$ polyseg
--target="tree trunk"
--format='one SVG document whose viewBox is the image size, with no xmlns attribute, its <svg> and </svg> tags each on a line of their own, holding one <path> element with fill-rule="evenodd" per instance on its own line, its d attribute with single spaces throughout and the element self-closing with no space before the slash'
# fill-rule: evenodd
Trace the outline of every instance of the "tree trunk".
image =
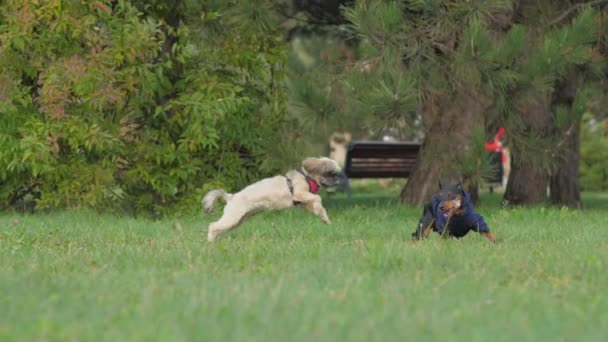
<svg viewBox="0 0 608 342">
<path fill-rule="evenodd" d="M 513 140 L 512 151 L 512 165 L 508 183 L 504 196 L 504 200 L 510 204 L 519 205 L 535 205 L 545 203 L 547 198 L 547 191 L 549 175 L 547 170 L 548 168 L 545 162 L 548 157 L 542 149 L 538 150 L 529 150 L 538 148 L 534 146 L 525 146 L 530 140 L 525 137 L 523 139 Z M 534 136 L 542 138 L 547 138 L 552 126 L 550 107 L 550 96 L 544 95 L 528 101 L 520 103 L 519 109 L 525 126 L 525 131 L 528 137 Z"/>
<path fill-rule="evenodd" d="M 552 203 L 558 205 L 564 205 L 570 208 L 581 208 L 579 173 L 580 141 L 580 123 L 575 123 L 566 134 L 564 144 L 565 145 L 562 153 L 558 154 L 557 161 L 558 166 L 555 174 L 551 177 L 550 184 L 550 198 Z"/>
<path fill-rule="evenodd" d="M 548 173 L 544 168 L 540 168 L 518 160 L 516 156 L 512 156 L 512 167 L 504 197 L 505 201 L 510 204 L 521 205 L 532 205 L 544 203 L 547 197 Z"/>
<path fill-rule="evenodd" d="M 483 123 L 484 112 L 488 106 L 485 101 L 481 101 L 479 96 L 473 96 L 461 93 L 437 106 L 427 103 L 423 115 L 430 119 L 431 123 L 424 125 L 429 128 L 417 158 L 416 165 L 400 195 L 401 200 L 413 206 L 419 206 L 429 201 L 438 189 L 438 180 L 443 177 L 453 179 L 459 177 L 458 162 L 460 156 L 470 149 L 471 138 L 475 123 Z M 465 180 L 464 184 L 467 191 L 472 191 L 476 194 L 477 189 L 466 188 L 467 184 L 473 184 Z"/>
<path fill-rule="evenodd" d="M 476 205 L 479 201 L 479 183 L 475 181 L 471 180 L 465 180 L 463 185 L 465 189 L 469 192 L 471 200 Z"/>
<path fill-rule="evenodd" d="M 580 76 L 575 72 L 571 72 L 563 81 L 559 83 L 553 98 L 553 106 L 554 108 L 560 105 L 566 105 L 571 111 L 570 115 L 572 121 L 566 130 L 559 145 L 554 157 L 557 168 L 550 179 L 550 199 L 553 204 L 573 208 L 581 208 L 580 193 L 579 168 L 580 150 L 580 123 L 581 117 L 576 113 L 572 112 L 574 103 L 578 88 Z"/>
<path fill-rule="evenodd" d="M 431 130 L 427 135 L 417 157 L 416 164 L 413 171 L 408 178 L 407 182 L 400 194 L 401 200 L 413 206 L 420 206 L 429 201 L 432 196 L 438 189 L 438 181 L 440 177 L 439 172 L 447 161 L 442 159 L 443 156 L 438 156 L 435 151 L 440 150 L 441 147 L 439 141 L 433 138 L 440 137 L 446 133 L 439 129 Z"/>
</svg>

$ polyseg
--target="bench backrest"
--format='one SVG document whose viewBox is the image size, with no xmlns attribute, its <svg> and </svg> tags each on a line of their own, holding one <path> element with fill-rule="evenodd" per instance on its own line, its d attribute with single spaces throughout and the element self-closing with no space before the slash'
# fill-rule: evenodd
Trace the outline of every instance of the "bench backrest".
<svg viewBox="0 0 608 342">
<path fill-rule="evenodd" d="M 399 142 L 381 141 L 352 141 L 348 147 L 345 165 L 345 172 L 349 178 L 405 178 L 409 176 L 414 167 L 421 144 L 415 142 L 397 141 Z"/>
</svg>

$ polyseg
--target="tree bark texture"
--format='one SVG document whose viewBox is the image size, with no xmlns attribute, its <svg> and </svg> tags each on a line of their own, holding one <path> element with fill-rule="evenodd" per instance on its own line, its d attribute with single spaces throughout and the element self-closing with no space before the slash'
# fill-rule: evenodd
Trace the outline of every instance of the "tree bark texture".
<svg viewBox="0 0 608 342">
<path fill-rule="evenodd" d="M 424 104 L 423 115 L 431 122 L 425 122 L 425 127 L 429 127 L 417 159 L 414 169 L 400 195 L 401 200 L 412 206 L 419 206 L 429 201 L 438 189 L 438 182 L 440 178 L 454 179 L 460 176 L 457 165 L 459 157 L 469 150 L 473 130 L 476 123 L 483 124 L 484 112 L 488 107 L 487 101 L 482 100 L 478 97 L 463 92 L 443 101 L 439 104 L 431 99 Z M 477 190 L 476 185 L 466 186 L 470 183 L 465 180 L 464 185 L 466 190 L 476 196 Z"/>
<path fill-rule="evenodd" d="M 572 127 L 566 134 L 564 138 L 564 144 L 563 151 L 557 155 L 557 169 L 554 175 L 551 176 L 550 185 L 550 199 L 553 204 L 566 206 L 570 208 L 581 208 L 579 173 L 580 145 L 580 123 L 576 123 Z"/>
<path fill-rule="evenodd" d="M 544 168 L 541 168 L 519 161 L 516 155 L 512 157 L 512 166 L 507 187 L 504 198 L 507 203 L 517 205 L 532 205 L 541 204 L 545 202 L 547 198 L 548 174 Z"/>
<path fill-rule="evenodd" d="M 580 125 L 581 117 L 571 113 L 572 121 L 563 134 L 560 142 L 555 152 L 554 161 L 557 166 L 550 179 L 550 197 L 551 203 L 561 206 L 566 206 L 574 209 L 581 208 L 579 171 L 580 149 Z M 578 75 L 573 71 L 569 76 L 559 83 L 553 98 L 553 104 L 554 108 L 560 105 L 564 105 L 571 109 L 575 100 L 578 88 Z"/>
<path fill-rule="evenodd" d="M 522 205 L 531 206 L 545 203 L 547 199 L 547 191 L 549 176 L 546 165 L 542 165 L 542 155 L 537 158 L 522 158 L 522 154 L 527 149 L 536 148 L 532 146 L 526 146 L 527 140 L 525 137 L 522 139 L 512 139 L 512 162 L 511 171 L 504 196 L 504 200 L 513 205 Z M 543 95 L 525 101 L 521 101 L 519 108 L 525 126 L 525 130 L 528 135 L 534 135 L 546 138 L 551 128 L 552 122 L 550 110 L 550 95 Z M 542 153 L 542 151 L 533 151 L 531 155 Z"/>
</svg>

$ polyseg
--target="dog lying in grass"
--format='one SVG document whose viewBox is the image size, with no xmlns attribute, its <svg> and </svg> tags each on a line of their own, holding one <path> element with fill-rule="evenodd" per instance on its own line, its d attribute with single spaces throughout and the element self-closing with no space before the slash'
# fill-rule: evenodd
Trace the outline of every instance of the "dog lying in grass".
<svg viewBox="0 0 608 342">
<path fill-rule="evenodd" d="M 474 231 L 478 232 L 491 241 L 495 243 L 496 239 L 491 232 L 483 217 L 475 211 L 468 192 L 463 190 L 460 182 L 452 183 L 441 181 L 439 183 L 439 192 L 433 196 L 432 200 L 424 206 L 423 213 L 416 230 L 412 235 L 412 239 L 417 240 L 421 240 L 427 237 L 430 233 L 431 229 L 444 237 L 453 237 L 460 238 L 466 235 L 470 231 Z"/>
<path fill-rule="evenodd" d="M 303 161 L 301 170 L 290 170 L 284 175 L 264 179 L 250 185 L 235 194 L 231 194 L 222 189 L 213 190 L 207 193 L 201 201 L 205 212 L 210 213 L 217 199 L 221 198 L 226 201 L 222 217 L 218 220 L 209 224 L 208 231 L 208 241 L 213 242 L 222 234 L 238 226 L 246 215 L 261 209 L 282 209 L 299 206 L 316 215 L 326 224 L 330 223 L 326 210 L 322 205 L 321 197 L 316 194 L 320 187 L 325 188 L 335 187 L 347 182 L 347 178 L 336 161 L 328 158 L 308 158 Z"/>
</svg>

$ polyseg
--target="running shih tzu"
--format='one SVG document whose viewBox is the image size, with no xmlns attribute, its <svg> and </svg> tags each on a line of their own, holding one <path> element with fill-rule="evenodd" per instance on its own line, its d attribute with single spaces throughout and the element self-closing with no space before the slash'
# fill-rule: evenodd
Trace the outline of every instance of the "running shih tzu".
<svg viewBox="0 0 608 342">
<path fill-rule="evenodd" d="M 339 186 L 348 181 L 337 162 L 331 159 L 324 157 L 320 158 L 308 158 L 303 161 L 301 170 L 290 170 L 285 174 L 263 179 L 246 187 L 237 193 L 231 194 L 222 189 L 213 190 L 207 193 L 201 201 L 205 212 L 210 213 L 213 209 L 214 204 L 218 198 L 222 198 L 226 203 L 222 217 L 218 220 L 209 224 L 208 231 L 208 241 L 213 242 L 221 235 L 238 226 L 247 214 L 263 209 L 282 209 L 299 206 L 316 215 L 326 224 L 330 223 L 327 213 L 321 202 L 321 198 L 317 193 L 320 187 L 325 188 Z"/>
</svg>

